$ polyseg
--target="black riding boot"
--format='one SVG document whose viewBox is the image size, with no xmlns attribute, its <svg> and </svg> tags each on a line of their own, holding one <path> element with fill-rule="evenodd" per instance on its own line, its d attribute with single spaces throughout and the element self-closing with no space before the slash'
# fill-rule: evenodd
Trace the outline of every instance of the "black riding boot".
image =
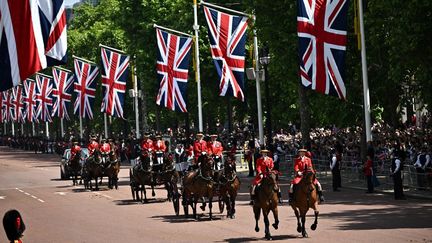
<svg viewBox="0 0 432 243">
<path fill-rule="evenodd" d="M 323 196 L 322 191 L 317 191 L 318 193 L 319 198 L 320 202 L 320 203 L 325 201 Z"/>
<path fill-rule="evenodd" d="M 291 193 L 290 191 L 289 196 L 289 203 L 290 203 L 294 202 L 294 193 Z"/>
<path fill-rule="evenodd" d="M 281 191 L 278 191 L 278 200 L 280 204 L 284 203 L 282 201 L 282 196 Z"/>
<path fill-rule="evenodd" d="M 256 199 L 255 195 L 252 195 L 251 193 L 250 197 L 250 201 L 249 205 L 253 205 L 254 204 L 254 200 Z"/>
</svg>

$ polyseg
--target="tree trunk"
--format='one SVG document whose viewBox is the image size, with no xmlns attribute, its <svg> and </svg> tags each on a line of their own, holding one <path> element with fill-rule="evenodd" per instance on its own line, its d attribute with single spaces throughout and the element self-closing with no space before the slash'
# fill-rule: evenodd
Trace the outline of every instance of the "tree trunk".
<svg viewBox="0 0 432 243">
<path fill-rule="evenodd" d="M 302 137 L 302 145 L 305 146 L 310 146 L 310 117 L 309 100 L 306 92 L 307 92 L 305 88 L 300 84 L 299 85 L 299 90 L 298 88 L 299 96 L 299 102 L 300 106 L 299 109 L 300 113 L 301 127 L 300 126 Z"/>
</svg>

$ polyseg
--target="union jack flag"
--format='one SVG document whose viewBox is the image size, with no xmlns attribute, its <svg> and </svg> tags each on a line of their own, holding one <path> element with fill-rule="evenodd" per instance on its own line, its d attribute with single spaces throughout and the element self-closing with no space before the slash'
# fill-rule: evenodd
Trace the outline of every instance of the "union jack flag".
<svg viewBox="0 0 432 243">
<path fill-rule="evenodd" d="M 125 97 L 126 85 L 126 81 L 128 76 L 129 60 L 129 56 L 120 54 L 102 47 L 101 49 L 102 61 L 102 87 L 104 95 L 102 102 L 101 108 L 101 112 L 105 112 L 109 115 L 123 118 L 123 105 Z"/>
<path fill-rule="evenodd" d="M 72 96 L 71 94 L 73 87 L 74 77 L 73 73 L 53 67 L 52 71 L 53 73 L 54 86 L 52 91 L 53 103 L 54 103 L 52 117 L 67 118 L 65 119 L 69 120 L 68 111 L 68 105 L 71 101 Z"/>
<path fill-rule="evenodd" d="M 176 111 L 187 112 L 187 105 L 184 97 L 187 91 L 188 71 L 190 56 L 190 51 L 192 43 L 192 38 L 186 37 L 182 37 L 168 33 L 159 29 L 156 29 L 157 41 L 158 46 L 157 69 L 158 79 L 160 83 L 160 87 L 156 101 L 157 104 L 171 110 Z"/>
<path fill-rule="evenodd" d="M 34 80 L 28 79 L 24 81 L 24 102 L 26 105 L 25 115 L 25 119 L 31 123 L 37 121 L 36 110 L 36 100 L 37 96 L 36 91 L 36 84 Z"/>
<path fill-rule="evenodd" d="M 67 40 L 66 13 L 63 0 L 16 0 L 12 1 L 2 0 L 0 3 L 0 65 L 0 91 L 5 90 L 17 85 L 36 72 L 49 66 L 66 63 Z"/>
<path fill-rule="evenodd" d="M 13 97 L 10 91 L 11 90 L 7 90 L 2 92 L 3 99 L 2 106 L 2 112 L 3 122 L 7 122 L 12 121 L 13 105 Z"/>
<path fill-rule="evenodd" d="M 52 96 L 53 85 L 52 78 L 45 76 L 40 75 L 36 75 L 36 79 L 37 97 L 36 95 L 37 105 L 36 115 L 38 119 L 39 120 L 45 122 L 52 122 L 51 116 L 52 110 L 53 101 L 52 100 Z"/>
<path fill-rule="evenodd" d="M 13 113 L 12 117 L 13 121 L 18 122 L 23 122 L 24 120 L 24 111 L 23 94 L 23 90 L 21 85 L 17 86 L 16 86 L 12 89 L 13 99 Z"/>
<path fill-rule="evenodd" d="M 81 117 L 85 118 L 87 117 L 91 119 L 93 118 L 92 108 L 94 101 L 96 90 L 96 82 L 95 80 L 99 72 L 97 67 L 81 60 L 75 59 L 74 61 L 76 81 L 74 84 L 74 90 L 77 95 L 74 105 L 74 114 L 77 114 Z"/>
<path fill-rule="evenodd" d="M 220 77 L 219 92 L 219 96 L 232 95 L 238 99 L 244 101 L 244 95 L 243 91 L 244 83 L 245 54 L 246 32 L 248 26 L 246 17 L 231 15 L 206 7 L 204 7 L 204 11 L 208 26 L 212 57 L 214 61 L 216 69 Z"/>
<path fill-rule="evenodd" d="M 341 99 L 346 99 L 346 89 L 344 83 L 344 65 L 346 45 L 346 35 L 348 0 L 298 0 L 298 27 L 297 25 L 299 39 L 300 75 L 303 86 L 321 93 L 339 97 Z"/>
</svg>

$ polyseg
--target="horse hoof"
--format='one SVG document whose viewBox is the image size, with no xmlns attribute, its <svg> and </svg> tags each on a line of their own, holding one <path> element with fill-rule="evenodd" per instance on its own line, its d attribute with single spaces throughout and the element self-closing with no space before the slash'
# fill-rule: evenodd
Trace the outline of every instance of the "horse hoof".
<svg viewBox="0 0 432 243">
<path fill-rule="evenodd" d="M 200 206 L 201 210 L 204 211 L 205 211 L 205 206 Z"/>
<path fill-rule="evenodd" d="M 305 232 L 301 235 L 305 238 L 308 238 L 308 234 Z"/>
<path fill-rule="evenodd" d="M 259 227 L 255 227 L 255 231 L 258 232 L 259 232 L 260 228 L 259 230 Z"/>
<path fill-rule="evenodd" d="M 317 224 L 312 224 L 311 226 L 311 230 L 315 231 L 317 227 Z"/>
<path fill-rule="evenodd" d="M 278 230 L 276 229 L 278 229 L 278 224 L 275 223 L 271 225 L 275 228 L 274 229 Z"/>
<path fill-rule="evenodd" d="M 235 219 L 235 215 L 231 215 L 231 219 Z"/>
<path fill-rule="evenodd" d="M 270 241 L 272 240 L 272 238 L 270 234 L 269 234 L 265 236 L 266 239 Z"/>
<path fill-rule="evenodd" d="M 154 193 L 152 193 L 152 197 L 155 197 L 156 194 Z"/>
<path fill-rule="evenodd" d="M 302 230 L 300 226 L 297 227 L 297 232 L 300 233 L 302 232 Z"/>
</svg>

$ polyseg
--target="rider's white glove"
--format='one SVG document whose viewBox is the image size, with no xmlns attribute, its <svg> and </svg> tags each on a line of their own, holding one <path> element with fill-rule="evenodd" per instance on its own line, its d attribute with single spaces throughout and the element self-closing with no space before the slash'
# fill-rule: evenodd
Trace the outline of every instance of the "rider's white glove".
<svg viewBox="0 0 432 243">
<path fill-rule="evenodd" d="M 297 174 L 298 176 L 302 176 L 304 174 L 300 171 L 298 171 Z"/>
<path fill-rule="evenodd" d="M 263 178 L 263 174 L 260 174 L 260 178 Z"/>
</svg>

